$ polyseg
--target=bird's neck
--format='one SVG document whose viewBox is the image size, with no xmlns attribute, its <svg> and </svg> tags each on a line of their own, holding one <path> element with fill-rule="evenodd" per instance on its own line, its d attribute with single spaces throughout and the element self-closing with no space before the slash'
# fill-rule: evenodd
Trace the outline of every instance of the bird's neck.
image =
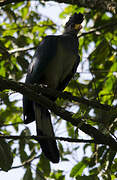
<svg viewBox="0 0 117 180">
<path fill-rule="evenodd" d="M 77 34 L 77 33 L 71 31 L 69 32 L 64 31 L 63 36 L 68 36 L 74 39 L 78 39 Z"/>
<path fill-rule="evenodd" d="M 77 54 L 78 50 L 79 43 L 78 40 L 77 33 L 74 33 L 70 31 L 71 32 L 66 31 L 68 32 L 64 32 L 62 35 L 62 38 L 63 36 L 66 43 L 67 48 L 69 45 L 70 49 L 73 49 Z"/>
<path fill-rule="evenodd" d="M 76 36 L 77 38 L 77 32 L 75 31 L 65 31 L 64 30 L 63 35 Z"/>
<path fill-rule="evenodd" d="M 75 29 L 68 26 L 69 27 L 65 28 L 63 34 L 74 36 L 78 36 L 77 35 L 79 31 Z"/>
</svg>

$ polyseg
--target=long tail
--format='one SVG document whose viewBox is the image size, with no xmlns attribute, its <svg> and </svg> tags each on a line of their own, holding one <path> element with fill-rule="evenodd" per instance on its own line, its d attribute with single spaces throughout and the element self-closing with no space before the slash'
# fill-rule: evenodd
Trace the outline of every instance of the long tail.
<svg viewBox="0 0 117 180">
<path fill-rule="evenodd" d="M 36 123 L 37 133 L 38 136 L 52 136 L 53 138 L 54 134 L 53 128 L 52 126 L 50 114 L 48 110 L 44 108 L 43 108 L 37 104 L 35 103 L 34 102 L 34 107 Z M 57 147 L 56 140 L 46 139 L 41 139 L 43 140 L 39 140 L 40 145 L 44 154 L 48 159 L 54 163 L 58 163 L 59 161 L 59 152 Z"/>
</svg>

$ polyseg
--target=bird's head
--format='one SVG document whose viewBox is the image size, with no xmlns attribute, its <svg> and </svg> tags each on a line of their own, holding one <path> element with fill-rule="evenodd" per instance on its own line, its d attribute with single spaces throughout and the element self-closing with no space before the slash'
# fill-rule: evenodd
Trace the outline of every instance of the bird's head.
<svg viewBox="0 0 117 180">
<path fill-rule="evenodd" d="M 82 27 L 81 23 L 83 22 L 84 18 L 83 19 L 83 14 L 79 13 L 79 14 L 76 13 L 70 17 L 68 21 L 65 25 L 65 32 L 68 33 L 73 33 L 77 34 L 79 32 Z"/>
</svg>

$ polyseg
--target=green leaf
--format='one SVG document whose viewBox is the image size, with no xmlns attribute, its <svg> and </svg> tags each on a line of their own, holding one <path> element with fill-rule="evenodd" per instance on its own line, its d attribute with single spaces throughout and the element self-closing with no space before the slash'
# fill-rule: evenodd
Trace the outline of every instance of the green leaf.
<svg viewBox="0 0 117 180">
<path fill-rule="evenodd" d="M 79 176 L 75 179 L 78 180 L 99 180 L 99 178 L 95 175 L 91 175 L 89 176 Z"/>
<path fill-rule="evenodd" d="M 72 124 L 68 122 L 66 123 L 68 134 L 70 137 L 74 138 L 74 128 Z"/>
<path fill-rule="evenodd" d="M 116 151 L 112 151 L 112 149 L 109 153 L 109 159 L 108 170 L 110 170 L 112 165 L 112 163 L 114 159 L 114 158 L 116 155 Z"/>
<path fill-rule="evenodd" d="M 102 59 L 104 59 L 105 60 L 108 56 L 110 53 L 110 47 L 108 41 L 105 39 L 104 38 L 101 42 L 91 54 L 90 53 L 89 59 L 90 61 L 94 61 L 95 62 L 94 65 L 98 65 L 102 63 Z"/>
<path fill-rule="evenodd" d="M 40 166 L 43 170 L 43 172 L 45 176 L 49 176 L 51 170 L 49 160 L 47 158 L 46 159 L 44 155 L 41 155 L 39 164 Z"/>
<path fill-rule="evenodd" d="M 80 162 L 72 168 L 70 175 L 70 177 L 76 177 L 82 174 L 83 170 L 86 168 L 86 164 L 82 161 Z"/>
<path fill-rule="evenodd" d="M 63 175 L 63 171 L 61 170 L 57 170 L 59 171 L 56 171 L 52 173 L 51 172 L 51 177 L 52 179 L 61 180 L 65 180 L 65 175 Z"/>
<path fill-rule="evenodd" d="M 33 180 L 32 173 L 30 167 L 28 167 L 24 175 L 23 180 Z"/>
<path fill-rule="evenodd" d="M 6 73 L 4 65 L 5 63 L 3 60 L 0 64 L 0 75 L 4 77 L 5 77 Z"/>
<path fill-rule="evenodd" d="M 13 161 L 13 156 L 11 152 L 11 150 L 9 144 L 4 141 L 6 140 L 1 139 L 0 142 L 0 168 L 4 171 L 8 171 L 10 168 L 11 170 L 11 168 Z"/>
<path fill-rule="evenodd" d="M 25 139 L 27 138 L 22 138 L 19 142 L 19 148 L 20 158 L 22 163 L 28 159 L 28 156 L 26 150 L 25 152 L 25 147 L 28 141 L 28 140 Z M 26 136 L 27 132 L 28 134 L 29 129 L 27 127 L 26 129 L 22 131 L 21 136 Z"/>
</svg>

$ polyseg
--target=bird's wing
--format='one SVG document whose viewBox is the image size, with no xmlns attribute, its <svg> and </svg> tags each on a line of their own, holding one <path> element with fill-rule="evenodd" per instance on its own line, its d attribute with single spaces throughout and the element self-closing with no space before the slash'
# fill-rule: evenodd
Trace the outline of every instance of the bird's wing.
<svg viewBox="0 0 117 180">
<path fill-rule="evenodd" d="M 39 83 L 38 84 L 41 82 L 41 78 L 45 69 L 48 65 L 52 58 L 55 56 L 57 47 L 57 36 L 46 36 L 45 38 L 40 44 L 37 48 L 36 52 L 35 53 L 32 61 L 29 66 L 27 75 L 25 84 L 26 83 L 29 84 Z M 35 118 L 33 106 L 33 102 L 25 96 L 23 96 L 23 107 L 24 123 L 27 124 L 35 120 Z"/>
<path fill-rule="evenodd" d="M 64 90 L 70 81 L 73 77 L 76 72 L 78 66 L 80 62 L 80 56 L 78 55 L 75 63 L 72 69 L 64 80 L 58 84 L 57 89 L 57 90 L 62 91 Z"/>
<path fill-rule="evenodd" d="M 40 44 L 37 49 L 35 53 L 32 61 L 29 66 L 28 71 L 28 73 L 26 79 L 26 83 L 32 83 L 30 84 L 36 83 L 40 83 L 41 78 L 45 69 L 49 63 L 56 54 L 57 46 L 57 36 L 46 36 L 45 38 Z"/>
</svg>

